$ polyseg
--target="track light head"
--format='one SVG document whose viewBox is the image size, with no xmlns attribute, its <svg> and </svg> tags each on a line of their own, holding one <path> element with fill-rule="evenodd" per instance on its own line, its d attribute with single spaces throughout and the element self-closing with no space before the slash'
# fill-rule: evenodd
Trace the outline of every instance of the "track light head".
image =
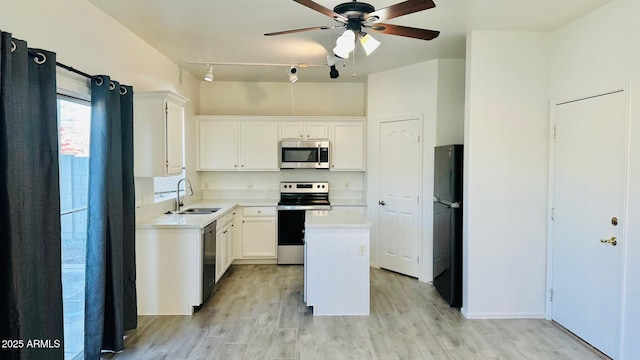
<svg viewBox="0 0 640 360">
<path fill-rule="evenodd" d="M 329 74 L 331 79 L 334 79 L 339 77 L 339 73 L 336 67 L 336 63 L 343 59 L 335 55 L 327 55 L 326 58 L 327 65 L 330 67 L 330 72 Z"/>
<path fill-rule="evenodd" d="M 339 73 L 335 65 L 330 65 L 330 72 L 329 74 L 331 79 L 334 79 L 339 77 Z"/>
<path fill-rule="evenodd" d="M 214 80 L 213 71 L 213 67 L 214 66 L 210 65 L 209 66 L 207 73 L 204 75 L 203 80 L 208 81 L 206 82 L 211 82 Z"/>
<path fill-rule="evenodd" d="M 292 66 L 288 69 L 289 81 L 292 83 L 296 83 L 294 82 L 298 81 L 298 75 L 297 77 L 298 70 L 297 66 Z"/>
</svg>

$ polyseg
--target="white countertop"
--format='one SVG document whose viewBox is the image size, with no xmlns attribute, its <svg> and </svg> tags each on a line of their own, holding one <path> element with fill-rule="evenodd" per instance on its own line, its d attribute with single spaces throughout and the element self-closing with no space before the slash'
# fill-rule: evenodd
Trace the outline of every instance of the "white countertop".
<svg viewBox="0 0 640 360">
<path fill-rule="evenodd" d="M 331 206 L 339 207 L 346 206 L 359 206 L 366 207 L 367 205 L 365 200 L 355 199 L 330 199 Z"/>
<path fill-rule="evenodd" d="M 140 229 L 167 228 L 190 228 L 201 229 L 225 215 L 238 206 L 277 206 L 278 199 L 221 199 L 219 200 L 203 200 L 185 207 L 181 211 L 190 208 L 220 208 L 220 210 L 210 214 L 180 214 L 172 213 L 164 214 L 136 224 L 136 228 Z M 336 200 L 332 202 L 333 209 L 330 211 L 308 211 L 305 224 L 306 227 L 326 228 L 331 227 L 356 227 L 370 227 L 370 224 L 361 211 L 346 210 L 339 207 L 344 206 L 365 206 L 361 200 Z"/>
<path fill-rule="evenodd" d="M 360 211 L 344 210 L 340 210 L 339 208 L 335 208 L 330 211 L 307 211 L 305 219 L 305 228 L 370 228 L 371 224 Z"/>
<path fill-rule="evenodd" d="M 151 228 L 203 228 L 226 214 L 238 206 L 277 206 L 278 200 L 250 199 L 236 199 L 232 200 L 203 200 L 185 207 L 180 210 L 185 210 L 189 208 L 220 208 L 220 210 L 210 214 L 179 214 L 171 213 L 162 215 L 136 224 L 136 228 L 140 229 Z"/>
</svg>

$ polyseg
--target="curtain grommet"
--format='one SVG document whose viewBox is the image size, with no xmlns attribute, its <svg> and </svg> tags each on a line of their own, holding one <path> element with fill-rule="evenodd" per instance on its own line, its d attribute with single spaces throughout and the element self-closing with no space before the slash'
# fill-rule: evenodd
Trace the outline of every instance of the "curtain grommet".
<svg viewBox="0 0 640 360">
<path fill-rule="evenodd" d="M 128 89 L 122 86 L 120 88 L 120 94 L 122 95 L 126 95 L 128 91 Z"/>
<path fill-rule="evenodd" d="M 35 63 L 40 65 L 45 63 L 47 59 L 44 53 L 38 52 L 34 58 L 35 59 L 33 59 Z"/>
<path fill-rule="evenodd" d="M 97 86 L 101 86 L 104 82 L 102 78 L 101 77 L 97 77 L 95 80 L 95 82 Z"/>
<path fill-rule="evenodd" d="M 110 82 L 109 87 L 109 88 L 112 92 L 115 88 L 115 84 L 112 82 Z"/>
<path fill-rule="evenodd" d="M 17 46 L 13 40 L 11 40 L 11 46 L 10 51 L 13 52 L 17 49 Z"/>
</svg>

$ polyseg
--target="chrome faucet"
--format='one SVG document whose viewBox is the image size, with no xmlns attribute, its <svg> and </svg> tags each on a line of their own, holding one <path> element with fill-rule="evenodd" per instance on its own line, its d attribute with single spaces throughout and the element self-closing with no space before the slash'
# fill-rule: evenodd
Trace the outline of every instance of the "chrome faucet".
<svg viewBox="0 0 640 360">
<path fill-rule="evenodd" d="M 178 212 L 180 211 L 180 207 L 184 205 L 183 202 L 180 197 L 180 183 L 184 181 L 185 181 L 185 195 L 187 192 L 187 188 L 188 190 L 188 195 L 191 196 L 193 195 L 193 191 L 191 181 L 185 177 L 178 181 L 177 185 L 176 198 L 176 202 L 175 211 Z"/>
</svg>

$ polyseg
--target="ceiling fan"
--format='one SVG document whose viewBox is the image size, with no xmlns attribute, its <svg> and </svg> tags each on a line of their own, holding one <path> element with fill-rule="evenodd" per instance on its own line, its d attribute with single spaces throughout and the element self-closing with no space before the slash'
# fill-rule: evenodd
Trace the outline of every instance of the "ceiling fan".
<svg viewBox="0 0 640 360">
<path fill-rule="evenodd" d="M 409 0 L 377 10 L 370 4 L 356 1 L 348 2 L 337 5 L 331 10 L 311 0 L 292 0 L 298 3 L 332 18 L 343 24 L 335 26 L 320 26 L 290 30 L 268 33 L 263 35 L 268 36 L 280 35 L 315 30 L 325 30 L 330 29 L 345 28 L 352 31 L 357 34 L 361 33 L 366 29 L 373 32 L 407 37 L 425 40 L 431 40 L 435 38 L 439 35 L 439 31 L 389 24 L 378 22 L 395 18 L 404 15 L 429 9 L 435 7 L 435 3 L 431 0 Z"/>
</svg>

